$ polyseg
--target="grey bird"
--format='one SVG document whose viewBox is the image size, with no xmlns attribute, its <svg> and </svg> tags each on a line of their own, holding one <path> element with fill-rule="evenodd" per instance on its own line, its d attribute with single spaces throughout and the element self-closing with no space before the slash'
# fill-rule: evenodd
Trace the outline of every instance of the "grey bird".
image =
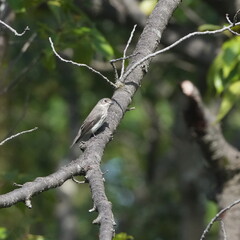
<svg viewBox="0 0 240 240">
<path fill-rule="evenodd" d="M 98 102 L 89 114 L 81 126 L 76 137 L 75 138 L 70 148 L 72 148 L 77 142 L 84 141 L 88 140 L 103 124 L 107 116 L 110 105 L 114 103 L 113 102 L 111 99 L 107 98 L 104 98 L 98 101 Z"/>
</svg>

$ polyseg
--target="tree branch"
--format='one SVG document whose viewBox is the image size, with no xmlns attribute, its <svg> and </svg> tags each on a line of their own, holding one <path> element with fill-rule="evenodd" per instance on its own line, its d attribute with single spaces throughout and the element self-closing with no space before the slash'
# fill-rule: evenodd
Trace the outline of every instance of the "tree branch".
<svg viewBox="0 0 240 240">
<path fill-rule="evenodd" d="M 32 182 L 26 183 L 20 188 L 6 194 L 0 196 L 0 207 L 8 207 L 20 201 L 28 202 L 28 206 L 31 206 L 28 201 L 37 194 L 52 188 L 55 188 L 61 185 L 67 180 L 76 175 L 84 175 L 88 181 L 92 192 L 92 198 L 97 211 L 100 213 L 94 223 L 100 224 L 100 229 L 99 240 L 112 240 L 114 229 L 114 222 L 111 208 L 111 204 L 106 197 L 104 189 L 104 183 L 100 166 L 101 159 L 106 145 L 112 138 L 113 133 L 119 124 L 141 82 L 143 77 L 146 72 L 151 59 L 148 58 L 142 67 L 138 66 L 133 69 L 125 78 L 125 85 L 115 90 L 112 99 L 116 102 L 110 108 L 105 129 L 86 143 L 86 148 L 82 155 L 77 160 L 72 162 L 68 165 L 61 168 L 54 173 L 46 177 L 36 179 Z M 136 56 L 135 54 L 127 69 L 131 69 L 132 66 L 141 59 L 145 57 L 150 53 L 154 52 L 160 41 L 163 32 L 173 12 L 180 2 L 180 0 L 159 0 L 148 21 L 139 40 L 135 50 Z"/>
<path fill-rule="evenodd" d="M 239 151 L 232 146 L 224 139 L 219 123 L 217 123 L 214 115 L 210 113 L 208 109 L 204 105 L 198 90 L 190 81 L 185 81 L 181 83 L 181 89 L 183 93 L 188 99 L 188 105 L 185 111 L 185 118 L 188 125 L 191 129 L 200 145 L 206 157 L 210 164 L 214 164 L 218 169 L 236 171 L 240 169 L 240 165 L 239 158 L 240 160 L 240 155 Z"/>
<path fill-rule="evenodd" d="M 0 142 L 0 146 L 4 144 L 8 141 L 20 135 L 27 133 L 29 133 L 38 129 L 38 127 L 35 127 L 35 128 L 28 130 L 23 131 L 9 137 Z"/>
<path fill-rule="evenodd" d="M 92 71 L 93 72 L 99 75 L 111 85 L 115 88 L 117 88 L 117 86 L 113 83 L 105 76 L 98 71 L 91 67 L 86 64 L 78 63 L 71 60 L 67 60 L 61 57 L 56 51 L 53 43 L 51 38 L 49 36 L 49 41 L 51 45 L 51 47 L 55 55 L 62 61 L 68 63 L 72 63 L 70 64 L 76 65 L 80 67 L 85 67 Z"/>
<path fill-rule="evenodd" d="M 146 61 L 156 56 L 169 50 L 178 45 L 184 41 L 190 38 L 195 36 L 208 35 L 214 34 L 221 33 L 227 30 L 236 35 L 240 35 L 239 34 L 231 29 L 231 28 L 235 26 L 240 25 L 240 22 L 236 23 L 232 22 L 230 22 L 228 26 L 224 26 L 221 28 L 216 30 L 210 31 L 209 30 L 202 32 L 198 32 L 198 31 L 190 33 L 186 35 L 170 45 L 158 51 L 151 53 L 146 56 L 142 58 L 128 69 L 128 71 L 126 71 L 121 80 L 123 82 L 124 82 L 126 77 L 137 67 L 139 66 Z"/>
<path fill-rule="evenodd" d="M 16 36 L 20 36 L 24 35 L 26 31 L 30 30 L 31 29 L 27 26 L 23 32 L 21 33 L 19 33 L 13 28 L 4 22 L 0 20 L 0 23 L 3 25 L 15 34 Z"/>
</svg>

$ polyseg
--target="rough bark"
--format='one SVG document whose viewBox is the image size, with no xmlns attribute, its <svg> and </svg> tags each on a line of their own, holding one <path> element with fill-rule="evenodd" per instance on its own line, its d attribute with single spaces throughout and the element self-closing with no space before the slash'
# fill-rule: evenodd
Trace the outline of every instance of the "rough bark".
<svg viewBox="0 0 240 240">
<path fill-rule="evenodd" d="M 100 166 L 101 159 L 106 145 L 112 138 L 113 134 L 120 122 L 141 82 L 144 75 L 147 71 L 150 61 L 150 59 L 145 62 L 136 68 L 126 77 L 124 86 L 115 91 L 112 98 L 115 102 L 109 111 L 109 115 L 106 122 L 105 129 L 95 137 L 90 139 L 86 144 L 86 148 L 82 155 L 76 160 L 72 162 L 68 165 L 61 168 L 54 173 L 46 177 L 38 178 L 32 182 L 24 183 L 20 188 L 6 194 L 0 195 L 0 207 L 9 207 L 18 202 L 24 201 L 27 206 L 31 207 L 30 199 L 37 194 L 52 188 L 56 188 L 75 175 L 84 175 L 89 183 L 92 192 L 92 196 L 94 207 L 99 213 L 98 217 L 92 222 L 100 225 L 99 239 L 104 240 L 108 240 L 112 239 L 114 231 L 114 223 L 111 205 L 106 196 L 104 188 L 104 183 Z M 129 68 L 135 63 L 147 55 L 155 50 L 159 43 L 163 32 L 173 12 L 181 0 L 160 0 L 148 20 L 134 52 L 138 54 L 134 57 L 129 65 Z"/>
<path fill-rule="evenodd" d="M 182 92 L 186 96 L 188 103 L 185 113 L 186 122 L 202 150 L 203 153 L 208 162 L 211 173 L 215 180 L 216 189 L 214 195 L 220 209 L 224 208 L 239 198 L 240 194 L 239 184 L 240 176 L 240 155 L 239 151 L 228 143 L 224 138 L 221 131 L 220 124 L 216 122 L 215 116 L 211 113 L 203 103 L 198 90 L 190 81 L 184 81 L 181 85 Z M 238 227 L 240 223 L 240 208 L 234 208 L 227 214 L 222 217 L 225 224 L 228 239 L 236 240 L 240 238 L 240 228 Z M 220 233 L 222 240 L 223 238 L 222 231 Z"/>
</svg>

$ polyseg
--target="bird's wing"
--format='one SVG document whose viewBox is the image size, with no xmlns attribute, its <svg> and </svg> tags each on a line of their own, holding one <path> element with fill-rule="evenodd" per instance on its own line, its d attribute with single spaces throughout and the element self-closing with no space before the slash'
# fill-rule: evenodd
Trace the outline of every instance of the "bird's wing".
<svg viewBox="0 0 240 240">
<path fill-rule="evenodd" d="M 89 132 L 93 127 L 101 118 L 101 114 L 97 114 L 94 116 L 93 116 L 89 114 L 89 115 L 85 120 L 82 125 L 80 129 L 81 129 L 81 135 L 83 136 Z"/>
<path fill-rule="evenodd" d="M 101 114 L 98 114 L 94 116 L 90 113 L 81 126 L 76 137 L 75 138 L 71 146 L 70 147 L 70 148 L 78 142 L 83 137 L 87 134 L 89 133 L 89 132 L 92 128 L 101 118 Z"/>
</svg>

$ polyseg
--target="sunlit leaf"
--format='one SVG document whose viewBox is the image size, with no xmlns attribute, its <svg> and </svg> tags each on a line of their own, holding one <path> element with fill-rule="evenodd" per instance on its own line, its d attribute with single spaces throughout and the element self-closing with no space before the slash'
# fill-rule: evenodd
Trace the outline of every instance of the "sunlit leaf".
<svg viewBox="0 0 240 240">
<path fill-rule="evenodd" d="M 208 81 L 210 89 L 213 86 L 218 94 L 222 93 L 229 85 L 230 84 L 234 82 L 239 80 L 240 72 L 240 39 L 239 37 L 235 37 L 225 42 L 223 45 L 221 50 L 218 55 L 215 59 L 210 68 L 208 74 Z"/>
<path fill-rule="evenodd" d="M 113 239 L 114 240 L 133 240 L 134 239 L 133 236 L 128 235 L 125 233 L 119 233 L 118 235 L 117 233 Z"/>
<path fill-rule="evenodd" d="M 48 5 L 50 5 L 60 7 L 61 6 L 61 2 L 59 1 L 48 1 Z"/>
<path fill-rule="evenodd" d="M 97 50 L 95 51 L 99 52 L 108 60 L 112 58 L 114 54 L 113 48 L 112 47 L 101 33 L 96 29 L 92 29 L 91 33 L 92 39 L 93 43 L 92 41 L 93 47 Z"/>
<path fill-rule="evenodd" d="M 75 28 L 73 31 L 74 33 L 80 36 L 84 35 L 85 34 L 89 34 L 91 31 L 91 29 L 87 27 L 81 27 L 79 28 Z"/>
<path fill-rule="evenodd" d="M 220 121 L 231 109 L 235 103 L 238 98 L 239 100 L 240 94 L 240 81 L 238 81 L 233 83 L 228 87 L 228 88 L 226 92 L 224 93 L 222 101 L 220 107 L 219 112 L 217 117 L 217 121 Z"/>
<path fill-rule="evenodd" d="M 240 81 L 238 81 L 233 83 L 229 86 L 229 88 L 228 89 L 230 93 L 231 93 L 236 96 L 240 96 Z"/>
<path fill-rule="evenodd" d="M 0 240 L 5 240 L 7 237 L 7 232 L 6 228 L 2 227 L 0 227 Z"/>
</svg>

